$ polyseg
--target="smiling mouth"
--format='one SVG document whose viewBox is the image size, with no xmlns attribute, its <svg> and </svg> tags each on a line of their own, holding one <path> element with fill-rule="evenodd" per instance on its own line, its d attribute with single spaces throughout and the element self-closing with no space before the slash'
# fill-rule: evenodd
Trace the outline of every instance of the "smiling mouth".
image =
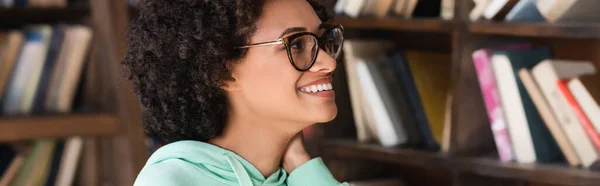
<svg viewBox="0 0 600 186">
<path fill-rule="evenodd" d="M 328 91 L 332 91 L 333 89 L 333 87 L 331 83 L 325 83 L 323 84 L 311 85 L 299 88 L 298 90 L 301 92 L 310 93 L 314 93 Z"/>
</svg>

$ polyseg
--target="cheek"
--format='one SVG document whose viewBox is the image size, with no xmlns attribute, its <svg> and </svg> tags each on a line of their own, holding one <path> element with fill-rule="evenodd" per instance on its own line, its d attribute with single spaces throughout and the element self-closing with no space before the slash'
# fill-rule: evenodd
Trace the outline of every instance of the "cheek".
<svg viewBox="0 0 600 186">
<path fill-rule="evenodd" d="M 252 58 L 252 60 L 248 60 L 244 70 L 245 74 L 244 88 L 249 101 L 256 102 L 262 107 L 266 106 L 270 108 L 284 106 L 290 104 L 297 100 L 297 94 L 295 88 L 298 80 L 301 74 L 292 67 L 289 62 L 286 55 L 269 55 L 273 57 Z M 270 56 L 265 54 L 262 56 Z"/>
</svg>

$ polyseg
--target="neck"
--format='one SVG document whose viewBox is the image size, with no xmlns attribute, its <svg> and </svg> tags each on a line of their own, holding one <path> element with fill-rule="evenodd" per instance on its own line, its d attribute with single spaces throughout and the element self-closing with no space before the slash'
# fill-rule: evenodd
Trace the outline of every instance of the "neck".
<svg viewBox="0 0 600 186">
<path fill-rule="evenodd" d="M 276 131 L 274 126 L 284 124 L 280 122 L 267 121 L 256 118 L 246 117 L 234 117 L 230 117 L 222 134 L 218 137 L 208 142 L 210 143 L 234 152 L 241 156 L 251 163 L 260 171 L 263 176 L 267 177 L 279 170 L 282 156 L 286 149 L 288 143 L 295 134 L 294 132 L 288 132 Z"/>
</svg>

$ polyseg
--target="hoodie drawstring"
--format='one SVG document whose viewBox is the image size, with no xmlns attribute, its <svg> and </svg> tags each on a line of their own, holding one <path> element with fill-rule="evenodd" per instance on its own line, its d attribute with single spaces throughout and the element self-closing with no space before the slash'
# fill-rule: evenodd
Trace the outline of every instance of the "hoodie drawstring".
<svg viewBox="0 0 600 186">
<path fill-rule="evenodd" d="M 228 154 L 224 154 L 223 156 L 224 156 L 232 168 L 237 178 L 240 185 L 241 186 L 253 186 L 253 184 L 249 175 L 241 163 L 234 157 Z"/>
</svg>

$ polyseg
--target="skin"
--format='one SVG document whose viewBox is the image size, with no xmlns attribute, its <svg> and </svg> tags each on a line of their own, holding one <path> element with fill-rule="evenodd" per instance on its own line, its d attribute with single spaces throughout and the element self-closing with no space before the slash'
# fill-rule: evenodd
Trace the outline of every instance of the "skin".
<svg viewBox="0 0 600 186">
<path fill-rule="evenodd" d="M 281 166 L 289 173 L 310 159 L 302 142 L 301 130 L 316 123 L 331 121 L 338 114 L 333 94 L 326 96 L 319 96 L 315 94 L 301 92 L 298 89 L 318 80 L 331 82 L 331 76 L 336 67 L 336 61 L 321 49 L 314 65 L 308 71 L 302 72 L 295 70 L 289 61 L 283 44 L 250 48 L 245 58 L 239 61 L 230 62 L 234 80 L 227 82 L 225 88 L 230 106 L 228 122 L 221 136 L 208 142 L 235 152 L 250 162 L 266 177 L 276 172 Z M 320 20 L 310 5 L 304 0 L 267 0 L 261 17 L 258 22 L 258 30 L 251 38 L 250 43 L 270 41 L 278 39 L 285 30 L 295 27 L 300 27 L 319 35 Z M 293 32 L 285 35 L 290 35 L 297 32 Z"/>
</svg>

